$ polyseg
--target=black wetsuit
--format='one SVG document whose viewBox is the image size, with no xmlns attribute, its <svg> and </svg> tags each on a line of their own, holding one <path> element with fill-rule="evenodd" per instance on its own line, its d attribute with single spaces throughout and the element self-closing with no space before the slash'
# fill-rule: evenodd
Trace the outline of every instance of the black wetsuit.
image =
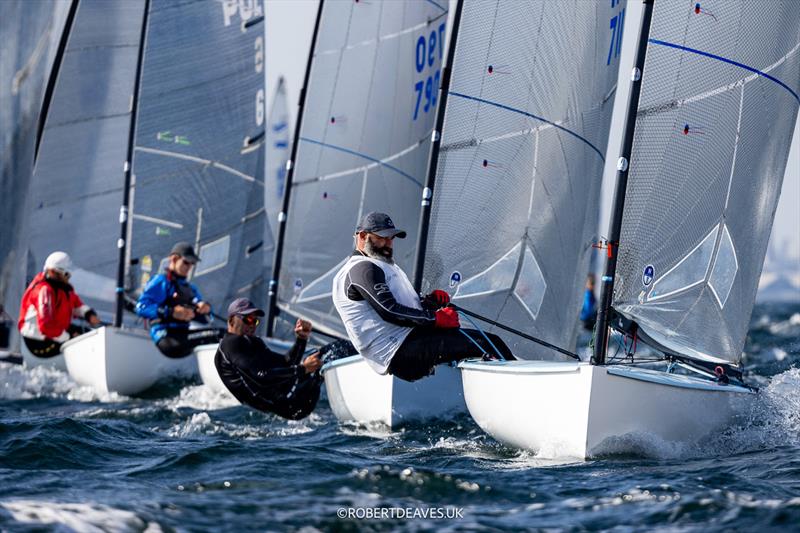
<svg viewBox="0 0 800 533">
<path fill-rule="evenodd" d="M 306 345 L 306 341 L 298 339 L 285 356 L 270 350 L 261 338 L 254 336 L 238 335 L 226 333 L 215 356 L 215 365 L 224 384 L 239 401 L 261 411 L 271 412 L 288 419 L 296 420 L 304 418 L 312 412 L 318 402 L 322 380 L 318 372 L 307 374 L 304 367 L 300 364 Z"/>
<path fill-rule="evenodd" d="M 473 329 L 457 328 L 435 328 L 435 311 L 439 306 L 425 299 L 421 300 L 422 310 L 414 309 L 399 304 L 386 283 L 386 276 L 383 270 L 372 262 L 365 261 L 357 264 L 349 271 L 346 292 L 348 298 L 355 301 L 366 300 L 375 311 L 386 321 L 394 324 L 413 328 L 392 357 L 388 368 L 388 372 L 406 381 L 414 381 L 431 374 L 435 365 L 496 353 L 492 343 L 505 359 L 511 360 L 515 359 L 510 350 L 501 338 L 491 333 L 484 333 L 491 341 L 491 345 L 481 332 Z"/>
</svg>

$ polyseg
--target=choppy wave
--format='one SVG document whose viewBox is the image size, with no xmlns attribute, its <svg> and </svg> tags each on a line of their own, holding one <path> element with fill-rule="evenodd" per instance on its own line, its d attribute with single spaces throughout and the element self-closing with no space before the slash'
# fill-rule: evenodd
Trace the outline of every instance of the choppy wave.
<svg viewBox="0 0 800 533">
<path fill-rule="evenodd" d="M 63 503 L 33 500 L 13 500 L 0 502 L 0 506 L 8 512 L 14 520 L 21 523 L 54 526 L 62 526 L 69 530 L 89 533 L 113 531 L 121 532 L 130 531 L 156 533 L 162 531 L 161 527 L 156 523 L 145 521 L 132 512 L 113 508 L 103 504 L 71 503 Z"/>
</svg>

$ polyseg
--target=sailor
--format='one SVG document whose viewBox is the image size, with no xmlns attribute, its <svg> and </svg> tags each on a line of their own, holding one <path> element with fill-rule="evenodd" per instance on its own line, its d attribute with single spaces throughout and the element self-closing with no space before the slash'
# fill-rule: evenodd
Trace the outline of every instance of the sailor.
<svg viewBox="0 0 800 533">
<path fill-rule="evenodd" d="M 285 356 L 271 351 L 260 337 L 254 335 L 264 312 L 246 298 L 238 298 L 231 303 L 228 309 L 228 327 L 215 356 L 215 365 L 224 384 L 239 401 L 261 411 L 274 413 L 284 418 L 298 420 L 306 417 L 312 412 L 318 402 L 322 380 L 318 371 L 322 365 L 318 352 L 302 359 L 312 327 L 310 322 L 298 319 L 294 329 L 296 340 Z"/>
<path fill-rule="evenodd" d="M 194 265 L 200 260 L 189 243 L 179 242 L 173 246 L 166 270 L 151 279 L 145 287 L 135 307 L 135 313 L 149 321 L 151 337 L 162 354 L 171 358 L 180 358 L 189 355 L 197 345 L 216 343 L 225 331 L 211 327 L 190 329 L 190 322 L 194 321 L 208 325 L 211 314 L 211 305 L 204 301 L 196 286 L 186 279 Z"/>
<path fill-rule="evenodd" d="M 435 290 L 423 298 L 418 296 L 404 271 L 393 261 L 393 242 L 395 238 L 406 238 L 406 232 L 397 229 L 388 214 L 373 212 L 364 216 L 357 227 L 354 237 L 355 249 L 352 255 L 338 272 L 333 283 L 333 298 L 335 306 L 346 327 L 350 340 L 372 368 L 380 374 L 388 373 L 407 381 L 414 381 L 431 374 L 436 364 L 478 357 L 497 358 L 495 348 L 507 359 L 515 359 L 506 345 L 498 336 L 470 329 L 461 329 L 457 312 L 449 305 L 449 296 L 445 291 Z"/>
<path fill-rule="evenodd" d="M 46 358 L 58 355 L 63 342 L 82 333 L 84 329 L 71 323 L 73 318 L 83 318 L 93 327 L 101 324 L 94 310 L 83 303 L 69 282 L 73 266 L 69 254 L 58 251 L 50 254 L 45 261 L 43 271 L 36 275 L 25 291 L 22 298 L 18 328 L 26 346 L 35 356 Z"/>
<path fill-rule="evenodd" d="M 585 330 L 590 331 L 594 329 L 597 314 L 595 293 L 594 295 L 595 278 L 594 274 L 589 273 L 587 277 L 584 294 L 583 304 L 580 316 L 580 320 Z"/>
</svg>

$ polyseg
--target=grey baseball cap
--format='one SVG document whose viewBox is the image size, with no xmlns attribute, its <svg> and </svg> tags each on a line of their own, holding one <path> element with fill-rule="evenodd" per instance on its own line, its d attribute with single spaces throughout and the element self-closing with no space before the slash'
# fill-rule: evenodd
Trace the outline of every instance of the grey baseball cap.
<svg viewBox="0 0 800 533">
<path fill-rule="evenodd" d="M 386 238 L 390 237 L 405 238 L 408 234 L 404 231 L 396 228 L 392 220 L 387 214 L 378 212 L 370 212 L 363 216 L 356 229 L 356 233 L 364 231 L 370 233 Z"/>
<path fill-rule="evenodd" d="M 169 255 L 178 255 L 182 257 L 188 261 L 195 263 L 200 261 L 200 259 L 195 253 L 193 246 L 187 242 L 177 242 L 173 247 Z"/>
<path fill-rule="evenodd" d="M 254 314 L 256 316 L 262 317 L 265 316 L 264 311 L 255 306 L 249 299 L 242 297 L 234 300 L 228 307 L 228 317 L 235 315 L 240 315 L 242 316 Z"/>
</svg>

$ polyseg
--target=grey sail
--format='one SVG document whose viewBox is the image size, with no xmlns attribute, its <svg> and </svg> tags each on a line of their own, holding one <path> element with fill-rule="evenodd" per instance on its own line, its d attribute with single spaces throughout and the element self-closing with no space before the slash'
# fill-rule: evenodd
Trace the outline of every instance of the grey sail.
<svg viewBox="0 0 800 533">
<path fill-rule="evenodd" d="M 275 90 L 267 120 L 266 143 L 266 168 L 264 190 L 264 202 L 266 217 L 264 240 L 264 264 L 266 273 L 271 271 L 275 243 L 277 242 L 278 216 L 281 210 L 287 172 L 286 163 L 290 156 L 290 145 L 291 139 L 286 88 L 284 78 L 280 77 Z"/>
<path fill-rule="evenodd" d="M 77 267 L 72 281 L 84 301 L 98 310 L 102 318 L 109 320 L 114 308 L 118 251 L 117 245 L 119 212 L 123 194 L 124 165 L 131 124 L 130 104 L 134 86 L 144 10 L 144 2 L 109 2 L 102 0 L 81 0 L 77 7 L 47 113 L 26 208 L 27 275 L 31 276 L 41 268 L 47 255 L 56 249 L 70 253 Z"/>
<path fill-rule="evenodd" d="M 598 198 L 618 71 L 625 2 L 569 2 L 555 10 L 549 0 L 522 2 L 464 2 L 457 38 L 436 173 L 421 291 L 446 289 L 457 304 L 566 349 L 574 348 L 582 285 L 586 276 L 598 215 Z M 547 356 L 527 342 L 503 334 L 517 357 Z"/>
<path fill-rule="evenodd" d="M 193 280 L 216 311 L 222 313 L 231 299 L 241 295 L 263 300 L 263 232 L 264 222 L 263 185 L 265 136 L 263 10 L 260 3 L 151 0 L 136 120 L 130 212 L 127 289 L 138 290 L 164 267 L 173 243 L 184 240 L 195 245 L 201 260 L 193 271 Z"/>
<path fill-rule="evenodd" d="M 429 1 L 353 2 L 324 2 L 306 93 L 305 107 L 295 162 L 278 294 L 279 307 L 287 313 L 313 319 L 315 327 L 346 335 L 330 296 L 333 276 L 353 248 L 353 233 L 361 214 L 371 211 L 389 212 L 397 225 L 410 232 L 406 241 L 396 243 L 396 261 L 409 272 L 413 267 L 421 194 L 425 176 L 441 68 L 447 15 L 446 3 Z"/>
<path fill-rule="evenodd" d="M 764 2 L 659 0 L 655 2 L 643 78 L 620 241 L 620 252 L 613 308 L 637 322 L 642 332 L 666 351 L 712 362 L 739 363 L 777 204 L 798 109 L 800 85 L 800 11 L 795 0 Z"/>
<path fill-rule="evenodd" d="M 25 269 L 20 267 L 26 256 L 25 240 L 23 234 L 26 198 L 33 169 L 38 124 L 45 92 L 71 3 L 65 0 L 32 2 L 19 1 L 4 1 L 0 21 L 0 81 L 0 160 L 2 164 L 0 170 L 0 303 L 12 313 L 16 312 L 25 282 Z"/>
</svg>

